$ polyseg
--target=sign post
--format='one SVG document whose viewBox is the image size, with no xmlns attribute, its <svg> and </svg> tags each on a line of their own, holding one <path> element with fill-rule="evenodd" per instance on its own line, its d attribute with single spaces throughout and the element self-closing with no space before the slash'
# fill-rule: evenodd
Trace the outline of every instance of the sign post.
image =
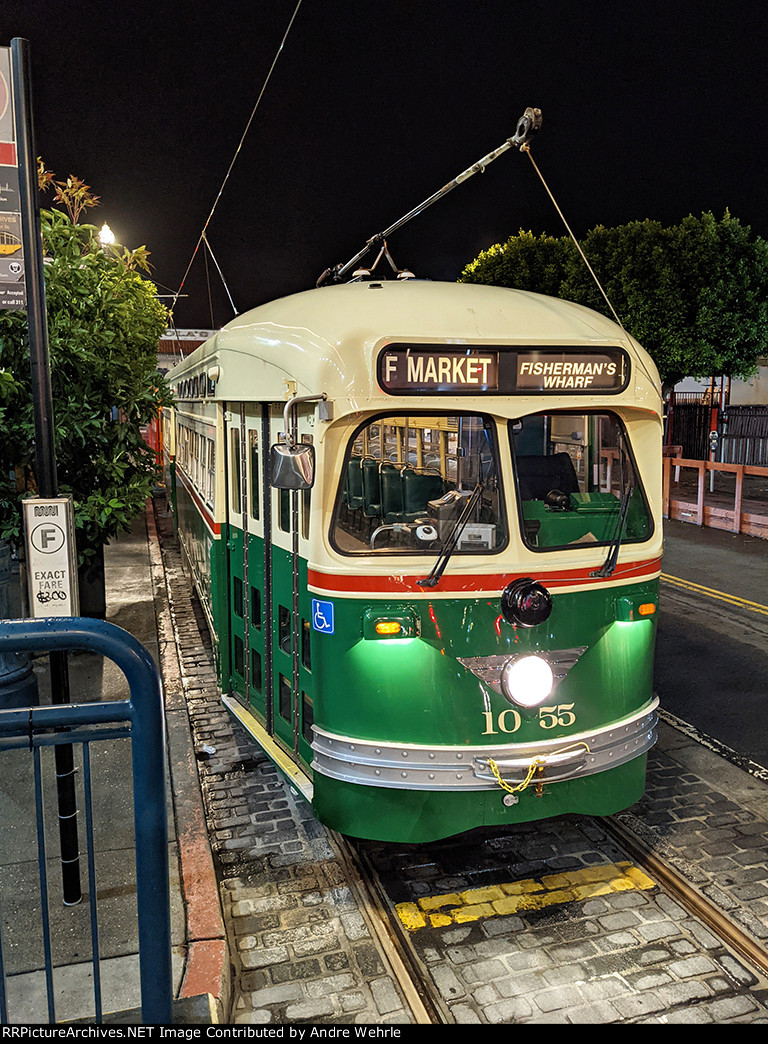
<svg viewBox="0 0 768 1044">
<path fill-rule="evenodd" d="M 32 115 L 31 68 L 28 40 L 14 37 L 10 48 L 11 72 L 12 123 L 15 131 L 14 148 L 18 153 L 18 195 L 23 248 L 30 350 L 31 378 L 35 427 L 35 472 L 40 496 L 50 503 L 58 499 L 58 489 L 43 261 L 37 178 L 37 165 Z M 55 751 L 63 895 L 65 905 L 75 905 L 81 901 L 79 853 L 73 748 L 68 744 L 56 744 Z M 66 651 L 54 651 L 49 657 L 52 701 L 57 704 L 70 703 L 69 669 Z M 41 538 L 39 543 L 50 549 L 49 537 Z M 51 604 L 63 601 L 56 597 Z"/>
</svg>

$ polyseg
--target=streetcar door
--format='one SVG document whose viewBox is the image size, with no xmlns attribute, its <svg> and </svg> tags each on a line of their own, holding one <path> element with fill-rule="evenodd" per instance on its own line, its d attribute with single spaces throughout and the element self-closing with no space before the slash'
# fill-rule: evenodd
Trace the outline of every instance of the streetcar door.
<svg viewBox="0 0 768 1044">
<path fill-rule="evenodd" d="M 248 574 L 246 552 L 247 544 L 244 538 L 245 525 L 243 520 L 247 518 L 248 484 L 247 460 L 244 452 L 246 424 L 245 404 L 228 403 L 225 415 L 227 510 L 227 612 L 229 639 L 228 658 L 229 691 L 244 704 L 248 703 L 248 647 L 246 586 Z"/>
<path fill-rule="evenodd" d="M 271 487 L 270 526 L 271 549 L 267 565 L 271 573 L 270 582 L 272 637 L 271 683 L 272 703 L 271 713 L 273 734 L 290 750 L 295 758 L 310 764 L 313 714 L 313 695 L 311 661 L 311 602 L 307 590 L 307 567 L 311 490 L 290 490 Z M 297 441 L 302 444 L 313 444 L 314 403 L 296 408 Z M 264 456 L 269 454 L 269 446 L 281 443 L 284 429 L 284 402 L 270 406 L 270 443 L 264 446 Z"/>
<path fill-rule="evenodd" d="M 265 558 L 264 465 L 262 448 L 268 431 L 267 408 L 257 404 L 229 403 L 226 415 L 228 516 L 229 524 L 227 550 L 229 642 L 229 689 L 263 725 L 268 724 L 268 688 L 265 683 L 269 658 L 269 635 L 265 623 Z"/>
</svg>

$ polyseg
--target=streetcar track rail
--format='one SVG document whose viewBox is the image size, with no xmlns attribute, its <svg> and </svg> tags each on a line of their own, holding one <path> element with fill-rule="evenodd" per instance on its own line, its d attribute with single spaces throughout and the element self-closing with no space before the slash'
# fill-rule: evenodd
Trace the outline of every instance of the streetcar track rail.
<svg viewBox="0 0 768 1044">
<path fill-rule="evenodd" d="M 741 754 L 726 744 L 708 735 L 670 712 L 659 708 L 658 715 L 661 720 L 679 732 L 687 736 L 694 742 L 710 750 L 721 758 L 764 783 L 768 783 L 768 769 L 745 755 Z"/>
<path fill-rule="evenodd" d="M 343 835 L 329 831 L 347 875 L 348 884 L 355 893 L 361 909 L 366 911 L 369 923 L 381 950 L 390 963 L 391 971 L 400 988 L 417 1024 L 454 1024 L 455 1020 L 435 989 L 430 976 L 415 953 L 398 918 L 393 905 L 378 875 L 364 855 Z"/>
<path fill-rule="evenodd" d="M 685 909 L 703 923 L 721 940 L 759 971 L 768 975 L 768 950 L 741 927 L 685 877 L 639 836 L 638 832 L 627 825 L 626 818 L 636 819 L 630 814 L 620 813 L 613 816 L 602 818 L 598 821 L 611 838 L 619 844 L 634 861 Z"/>
<path fill-rule="evenodd" d="M 410 932 L 403 926 L 396 908 L 369 857 L 348 839 L 334 832 L 332 836 L 348 875 L 348 880 L 364 910 L 381 949 L 390 961 L 391 970 L 401 988 L 417 1024 L 452 1024 L 456 1021 L 449 1007 L 441 998 L 430 974 L 415 952 Z M 652 879 L 656 888 L 673 899 L 689 914 L 710 930 L 724 946 L 747 962 L 757 974 L 768 975 L 768 950 L 687 879 L 664 854 L 662 841 L 655 837 L 646 841 L 641 835 L 649 829 L 629 811 L 608 817 L 593 817 L 594 821 L 609 838 L 619 846 L 636 867 Z"/>
</svg>

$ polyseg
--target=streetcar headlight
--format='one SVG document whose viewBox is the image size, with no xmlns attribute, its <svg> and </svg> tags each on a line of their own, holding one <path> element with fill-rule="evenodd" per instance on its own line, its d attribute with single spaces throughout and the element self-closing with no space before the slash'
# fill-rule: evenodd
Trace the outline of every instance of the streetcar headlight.
<svg viewBox="0 0 768 1044">
<path fill-rule="evenodd" d="M 531 655 L 508 661 L 502 670 L 501 679 L 502 692 L 508 700 L 524 708 L 532 708 L 544 702 L 551 694 L 554 684 L 554 676 L 550 664 L 540 656 Z"/>
</svg>

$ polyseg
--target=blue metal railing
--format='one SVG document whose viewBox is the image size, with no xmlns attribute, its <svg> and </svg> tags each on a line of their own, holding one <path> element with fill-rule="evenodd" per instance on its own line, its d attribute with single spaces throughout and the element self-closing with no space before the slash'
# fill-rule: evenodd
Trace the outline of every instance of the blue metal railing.
<svg viewBox="0 0 768 1044">
<path fill-rule="evenodd" d="M 171 1023 L 172 993 L 170 894 L 168 867 L 168 833 L 165 798 L 165 735 L 163 702 L 158 671 L 148 651 L 131 634 L 108 622 L 81 618 L 48 618 L 39 620 L 0 620 L 0 646 L 6 651 L 49 651 L 81 649 L 107 656 L 123 671 L 130 689 L 130 699 L 93 703 L 44 706 L 0 711 L 0 750 L 29 748 L 34 759 L 35 795 L 45 967 L 49 1022 L 56 1022 L 48 902 L 48 889 L 42 799 L 40 747 L 59 744 L 83 744 L 83 770 L 91 932 L 91 954 L 96 1022 L 102 1019 L 99 940 L 94 857 L 90 743 L 104 739 L 131 738 L 141 1009 L 143 1023 Z M 0 937 L 0 1023 L 6 1023 L 8 1016 L 2 941 Z"/>
</svg>

